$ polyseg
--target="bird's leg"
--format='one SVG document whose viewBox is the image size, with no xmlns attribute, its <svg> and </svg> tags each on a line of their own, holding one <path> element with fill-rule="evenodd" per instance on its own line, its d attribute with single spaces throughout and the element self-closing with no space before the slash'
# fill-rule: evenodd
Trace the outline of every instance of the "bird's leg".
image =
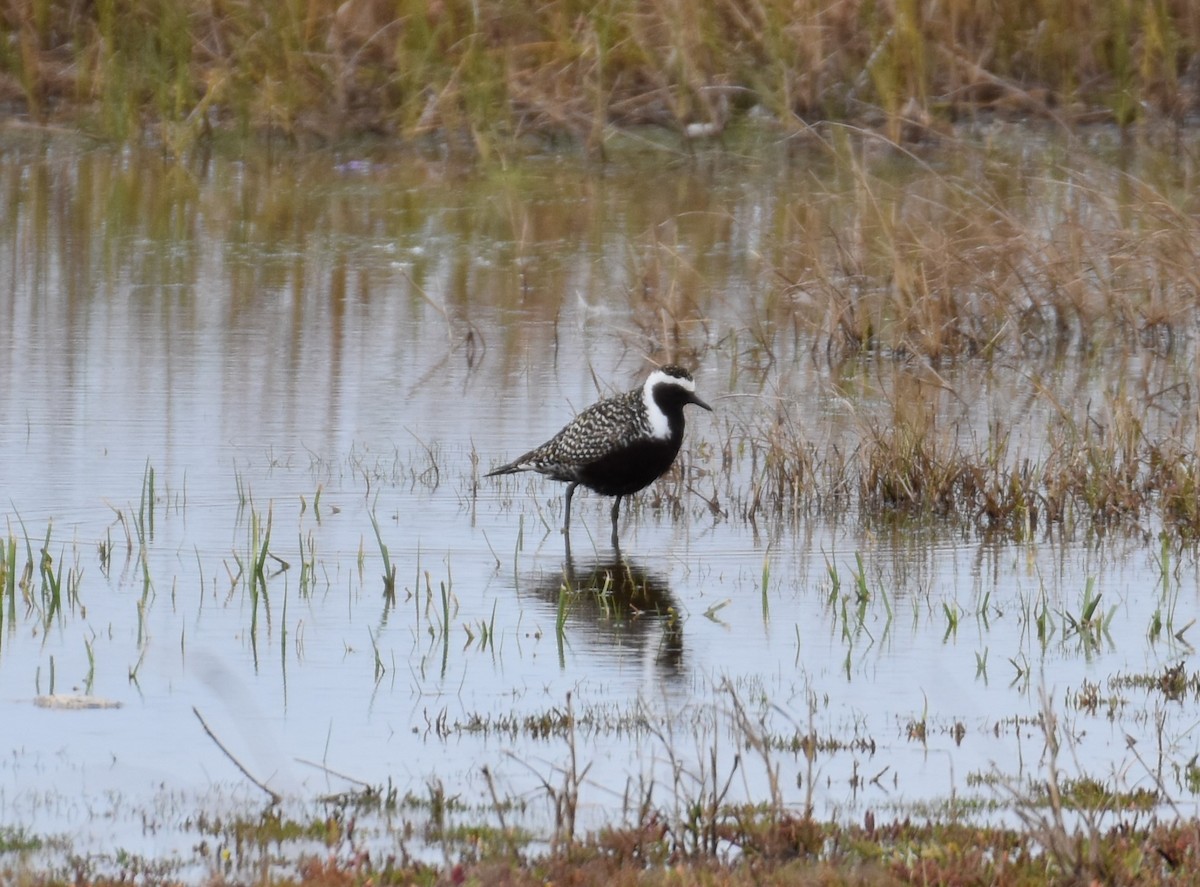
<svg viewBox="0 0 1200 887">
<path fill-rule="evenodd" d="M 612 510 L 612 534 L 611 541 L 614 548 L 619 548 L 618 537 L 618 528 L 619 508 L 622 497 L 618 495 L 615 500 Z"/>
<path fill-rule="evenodd" d="M 571 482 L 567 488 L 565 498 L 565 515 L 563 531 L 564 535 L 569 535 L 570 515 L 571 501 L 578 482 Z"/>
</svg>

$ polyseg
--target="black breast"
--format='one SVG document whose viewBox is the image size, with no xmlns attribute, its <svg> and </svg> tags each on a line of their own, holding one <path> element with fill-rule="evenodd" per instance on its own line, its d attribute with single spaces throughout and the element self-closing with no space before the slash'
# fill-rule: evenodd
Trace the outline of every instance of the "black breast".
<svg viewBox="0 0 1200 887">
<path fill-rule="evenodd" d="M 603 495 L 627 495 L 645 488 L 669 469 L 679 451 L 683 436 L 680 432 L 668 440 L 649 438 L 634 442 L 580 468 L 577 473 L 578 482 Z"/>
</svg>

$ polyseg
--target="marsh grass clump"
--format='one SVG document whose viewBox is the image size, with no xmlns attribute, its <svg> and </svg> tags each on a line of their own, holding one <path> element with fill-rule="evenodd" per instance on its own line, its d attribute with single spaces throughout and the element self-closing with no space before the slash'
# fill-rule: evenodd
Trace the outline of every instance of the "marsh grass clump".
<svg viewBox="0 0 1200 887">
<path fill-rule="evenodd" d="M 1151 810 L 1161 801 L 1156 791 L 1144 788 L 1138 788 L 1122 791 L 1103 781 L 1090 776 L 1081 776 L 1077 778 L 1061 780 L 1059 787 L 1060 802 L 1066 810 Z M 1035 803 L 1050 804 L 1053 800 L 1050 791 L 1044 786 L 1036 786 L 1032 798 Z"/>
<path fill-rule="evenodd" d="M 784 403 L 777 410 L 768 428 L 754 428 L 734 443 L 732 429 L 723 449 L 723 473 L 727 481 L 731 480 L 730 470 L 735 460 L 748 460 L 752 481 L 748 491 L 736 490 L 730 482 L 726 484 L 725 499 L 741 517 L 754 521 L 759 514 L 796 517 L 808 511 L 821 484 L 817 476 L 823 462 L 833 456 L 819 457 L 816 446 L 804 437 L 792 412 Z M 718 499 L 715 495 L 709 503 L 719 509 Z"/>
<path fill-rule="evenodd" d="M 1128 409 L 1123 411 L 1111 421 L 1099 421 L 1094 417 L 1086 415 L 1080 423 L 1068 422 L 1059 424 L 1053 440 L 1046 472 L 1048 483 L 1047 498 L 1054 513 L 1061 514 L 1068 500 L 1093 524 L 1103 527 L 1125 519 L 1136 520 L 1149 505 L 1143 468 L 1144 442 L 1139 422 Z"/>
<path fill-rule="evenodd" d="M 970 501 L 969 473 L 964 459 L 956 449 L 945 446 L 945 440 L 931 430 L 935 420 L 927 404 L 899 395 L 892 420 L 883 426 L 873 426 L 868 430 L 861 455 L 860 493 L 864 506 L 869 509 L 919 510 L 937 515 L 951 514 Z"/>
<path fill-rule="evenodd" d="M 1159 693 L 1167 700 L 1174 702 L 1181 702 L 1188 698 L 1200 700 L 1200 673 L 1188 673 L 1185 663 L 1181 661 L 1173 665 L 1167 665 L 1160 673 L 1137 673 L 1113 676 L 1109 681 L 1110 685 L 1115 688 L 1134 687 Z"/>
<path fill-rule="evenodd" d="M 1160 440 L 1147 441 L 1144 459 L 1147 487 L 1153 490 L 1158 496 L 1165 525 L 1183 539 L 1192 540 L 1200 536 L 1200 453 L 1182 445 L 1175 437 Z"/>
</svg>

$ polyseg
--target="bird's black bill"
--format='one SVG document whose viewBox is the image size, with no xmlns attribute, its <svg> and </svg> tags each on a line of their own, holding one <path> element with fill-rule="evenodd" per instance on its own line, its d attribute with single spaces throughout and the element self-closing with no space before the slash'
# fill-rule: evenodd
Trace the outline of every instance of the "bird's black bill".
<svg viewBox="0 0 1200 887">
<path fill-rule="evenodd" d="M 694 394 L 689 394 L 688 397 L 687 402 L 694 404 L 708 411 L 713 411 L 713 408 Z"/>
</svg>

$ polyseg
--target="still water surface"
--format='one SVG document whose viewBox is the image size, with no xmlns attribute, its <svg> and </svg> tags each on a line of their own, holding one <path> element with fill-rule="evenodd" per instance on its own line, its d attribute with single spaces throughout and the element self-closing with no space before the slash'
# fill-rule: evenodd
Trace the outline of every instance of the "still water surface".
<svg viewBox="0 0 1200 887">
<path fill-rule="evenodd" d="M 830 363 L 801 329 L 775 326 L 772 268 L 785 248 L 787 213 L 818 194 L 837 225 L 837 173 L 823 156 L 644 158 L 625 168 L 543 157 L 507 170 L 464 170 L 431 158 L 318 155 L 211 159 L 183 168 L 154 155 L 20 140 L 1 157 L 0 471 L 6 532 L 29 584 L 4 600 L 0 645 L 0 823 L 46 836 L 69 835 L 75 853 L 187 861 L 206 835 L 196 818 L 255 814 L 266 800 L 203 730 L 197 712 L 236 758 L 296 811 L 321 812 L 320 797 L 371 785 L 426 799 L 440 787 L 471 822 L 487 818 L 492 789 L 523 806 L 509 816 L 548 837 L 554 816 L 543 785 L 561 786 L 571 753 L 563 731 L 537 728 L 574 712 L 582 829 L 632 819 L 641 795 L 670 812 L 733 776 L 728 800 L 767 801 L 774 785 L 790 807 L 856 820 L 867 810 L 904 815 L 922 802 L 1008 800 L 976 777 L 1040 778 L 1044 740 L 1034 720 L 1044 686 L 1073 744 L 1069 772 L 1149 788 L 1157 765 L 1181 806 L 1194 804 L 1177 772 L 1195 752 L 1195 699 L 1170 703 L 1146 690 L 1123 690 L 1119 705 L 1080 708 L 1079 688 L 1124 674 L 1154 674 L 1191 656 L 1190 644 L 1147 634 L 1152 615 L 1169 598 L 1176 629 L 1200 615 L 1200 572 L 1190 549 L 1175 553 L 1165 599 L 1156 541 L 1049 533 L 1021 543 L 932 525 L 877 523 L 835 507 L 745 517 L 758 476 L 754 438 L 785 420 L 819 452 L 848 451 L 883 407 L 904 362 Z M 527 476 L 481 481 L 482 472 L 540 442 L 597 396 L 638 384 L 651 360 L 688 363 L 715 414 L 690 413 L 682 474 L 641 495 L 622 518 L 620 555 L 608 547 L 608 503 L 585 493 L 576 498 L 571 561 L 563 556 L 561 486 Z M 1070 403 L 1133 373 L 1188 374 L 1194 367 L 1189 352 L 1166 365 L 1136 354 L 1118 366 L 1084 362 L 942 367 L 939 408 L 971 436 L 995 421 L 1012 423 L 1016 455 L 1044 454 L 1048 384 Z M 1092 643 L 1070 632 L 1065 614 L 1079 614 L 1091 581 L 1113 618 Z M 758 752 L 746 737 L 796 738 L 812 730 L 827 747 L 810 762 L 798 749 Z M 121 707 L 77 712 L 34 705 L 48 693 L 94 695 Z M 358 822 L 373 847 L 386 851 L 409 810 Z M 396 577 L 389 599 L 373 518 Z M 561 595 L 564 579 L 610 593 Z M 269 529 L 262 585 L 252 577 Z M 56 610 L 43 564 L 63 588 Z M 1040 639 L 1037 612 L 1057 627 Z M 904 166 L 876 173 L 903 182 Z"/>
</svg>

